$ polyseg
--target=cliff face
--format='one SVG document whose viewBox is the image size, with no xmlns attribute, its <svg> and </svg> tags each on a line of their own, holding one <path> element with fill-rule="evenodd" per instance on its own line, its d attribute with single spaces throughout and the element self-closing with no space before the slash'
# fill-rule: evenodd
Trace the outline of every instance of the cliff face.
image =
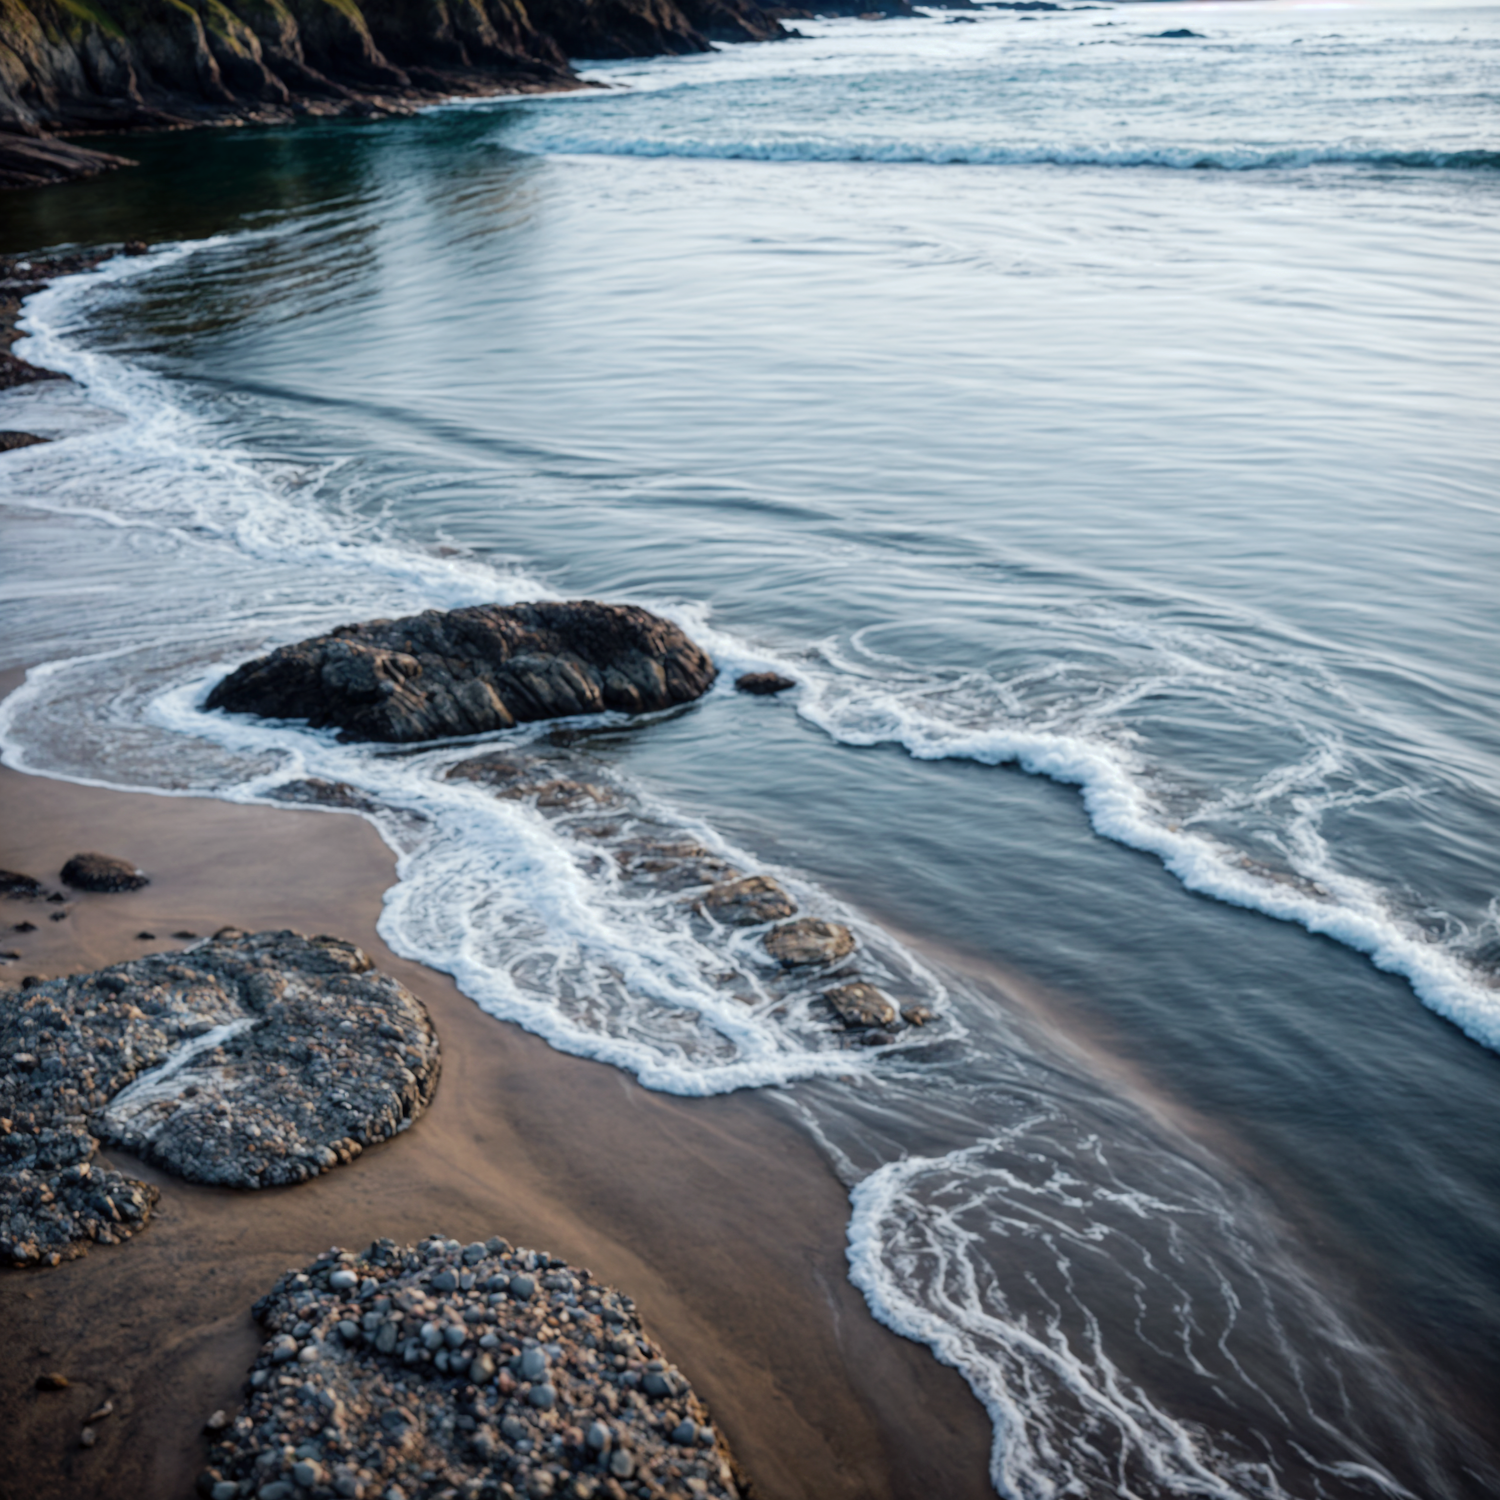
<svg viewBox="0 0 1500 1500">
<path fill-rule="evenodd" d="M 712 41 L 770 40 L 787 34 L 754 0 L 0 0 L 0 131 L 34 137 L 59 132 L 182 125 L 236 119 L 273 121 L 299 114 L 402 112 L 443 96 L 566 87 L 574 80 L 568 57 L 622 57 L 707 50 Z"/>
</svg>

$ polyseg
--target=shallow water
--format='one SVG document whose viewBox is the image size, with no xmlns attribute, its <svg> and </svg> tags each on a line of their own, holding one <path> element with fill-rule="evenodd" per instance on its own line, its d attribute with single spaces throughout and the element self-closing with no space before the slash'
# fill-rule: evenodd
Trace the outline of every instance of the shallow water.
<svg viewBox="0 0 1500 1500">
<path fill-rule="evenodd" d="M 0 396 L 0 424 L 77 435 L 4 457 L 6 661 L 52 661 L 2 713 L 7 762 L 115 784 L 256 798 L 297 775 L 348 781 L 378 800 L 402 866 L 381 926 L 394 948 L 450 971 L 486 1009 L 679 1093 L 773 1087 L 824 1142 L 852 1186 L 851 1271 L 878 1315 L 961 1368 L 993 1414 L 1001 1494 L 1487 1494 L 1497 1483 L 1485 1422 L 1500 1393 L 1500 1169 L 1494 1152 L 1500 1009 L 1495 846 L 1500 780 L 1495 684 L 1497 243 L 1500 141 L 1488 95 L 1500 10 L 1147 5 L 1045 17 L 804 24 L 807 41 L 597 70 L 609 92 L 446 109 L 415 120 L 132 140 L 142 171 L 6 201 L 10 247 L 140 236 L 178 244 L 49 290 L 30 304 L 31 356 L 84 382 L 88 404 L 43 389 Z M 670 613 L 714 651 L 725 678 L 684 713 L 512 737 L 603 799 L 548 809 L 445 776 L 472 746 L 391 755 L 198 712 L 206 685 L 258 646 L 375 613 L 547 595 L 629 598 Z M 699 845 L 857 927 L 860 972 L 941 1017 L 888 1049 L 848 1048 L 806 984 L 777 979 L 750 934 L 702 923 L 672 887 L 631 875 L 643 842 Z M 777 701 L 737 697 L 731 676 L 777 665 L 802 685 Z"/>
</svg>

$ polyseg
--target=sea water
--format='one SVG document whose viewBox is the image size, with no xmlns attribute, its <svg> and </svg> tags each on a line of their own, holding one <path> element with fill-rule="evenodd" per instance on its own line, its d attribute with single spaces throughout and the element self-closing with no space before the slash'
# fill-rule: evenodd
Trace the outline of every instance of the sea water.
<svg viewBox="0 0 1500 1500">
<path fill-rule="evenodd" d="M 418 119 L 131 139 L 139 171 L 5 200 L 6 249 L 148 237 L 156 250 L 59 283 L 28 303 L 26 355 L 79 381 L 0 395 L 0 425 L 68 438 L 0 457 L 5 661 L 34 667 L 0 715 L 7 764 L 109 785 L 257 800 L 307 776 L 357 787 L 400 860 L 380 928 L 394 949 L 447 971 L 489 1013 L 681 1095 L 760 1088 L 804 1122 L 850 1186 L 849 1265 L 874 1314 L 962 1371 L 994 1422 L 991 1478 L 1001 1495 L 1487 1495 L 1500 1486 L 1489 1420 L 1500 1392 L 1500 1158 L 1497 1154 L 1500 499 L 1494 370 L 1500 347 L 1499 9 L 1238 3 L 941 13 L 885 22 L 800 22 L 797 41 L 585 69 L 600 89 L 440 108 Z M 373 615 L 550 596 L 633 600 L 671 616 L 714 653 L 722 678 L 703 702 L 671 715 L 530 727 L 491 742 L 594 789 L 581 805 L 545 807 L 448 775 L 474 743 L 395 750 L 201 711 L 212 682 L 263 647 Z M 676 890 L 634 877 L 643 850 L 686 847 L 783 881 L 803 910 L 853 927 L 858 975 L 936 1019 L 871 1049 L 831 1026 L 817 981 L 778 973 L 750 931 L 705 923 Z M 798 680 L 780 699 L 746 699 L 731 680 L 760 667 Z"/>
</svg>

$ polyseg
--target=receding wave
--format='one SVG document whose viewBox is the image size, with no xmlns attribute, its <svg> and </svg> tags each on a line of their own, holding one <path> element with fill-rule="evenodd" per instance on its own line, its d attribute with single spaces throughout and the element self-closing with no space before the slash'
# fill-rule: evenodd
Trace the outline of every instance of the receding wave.
<svg viewBox="0 0 1500 1500">
<path fill-rule="evenodd" d="M 786 162 L 855 162 L 993 166 L 1042 165 L 1230 171 L 1294 169 L 1320 165 L 1362 166 L 1418 170 L 1489 171 L 1500 169 L 1500 149 L 1477 147 L 1458 149 L 1406 149 L 1373 143 L 1295 144 L 1045 142 L 1023 143 L 942 139 L 836 138 L 816 135 L 718 136 L 621 136 L 558 134 L 504 142 L 538 154 L 692 158 Z"/>
</svg>

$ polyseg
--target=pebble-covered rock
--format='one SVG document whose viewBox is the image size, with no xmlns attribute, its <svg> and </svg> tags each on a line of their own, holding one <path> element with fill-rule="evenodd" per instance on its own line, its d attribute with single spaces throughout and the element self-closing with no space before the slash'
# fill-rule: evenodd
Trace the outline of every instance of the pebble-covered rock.
<svg viewBox="0 0 1500 1500">
<path fill-rule="evenodd" d="M 795 901 L 773 878 L 762 875 L 750 875 L 713 886 L 702 898 L 702 907 L 718 921 L 739 926 L 755 925 L 792 916 L 798 910 Z"/>
<path fill-rule="evenodd" d="M 73 855 L 63 866 L 60 877 L 64 883 L 74 888 L 94 892 L 115 893 L 136 890 L 149 884 L 149 877 L 129 861 L 93 852 L 87 852 Z"/>
<path fill-rule="evenodd" d="M 0 1261 L 55 1264 L 82 1252 L 90 1240 L 113 1244 L 145 1224 L 157 1190 L 92 1164 L 99 1142 L 120 1145 L 190 1180 L 245 1188 L 300 1182 L 357 1156 L 364 1147 L 402 1131 L 424 1110 L 436 1087 L 440 1063 L 436 1035 L 421 1003 L 349 943 L 282 931 L 248 935 L 229 929 L 189 951 L 154 955 L 93 973 L 50 980 L 25 988 L 0 1009 Z"/>
<path fill-rule="evenodd" d="M 628 1495 L 675 1500 L 742 1495 L 733 1460 L 688 1382 L 643 1331 L 632 1301 L 545 1253 L 512 1248 L 502 1238 L 469 1245 L 436 1236 L 412 1248 L 380 1240 L 361 1256 L 332 1249 L 303 1271 L 289 1272 L 254 1309 L 269 1336 L 251 1372 L 246 1404 L 211 1450 L 197 1489 L 208 1500 L 334 1500 L 623 1500 Z"/>
<path fill-rule="evenodd" d="M 764 938 L 765 949 L 786 968 L 834 962 L 853 952 L 855 944 L 854 936 L 846 926 L 819 918 L 803 918 L 774 927 Z"/>
</svg>

